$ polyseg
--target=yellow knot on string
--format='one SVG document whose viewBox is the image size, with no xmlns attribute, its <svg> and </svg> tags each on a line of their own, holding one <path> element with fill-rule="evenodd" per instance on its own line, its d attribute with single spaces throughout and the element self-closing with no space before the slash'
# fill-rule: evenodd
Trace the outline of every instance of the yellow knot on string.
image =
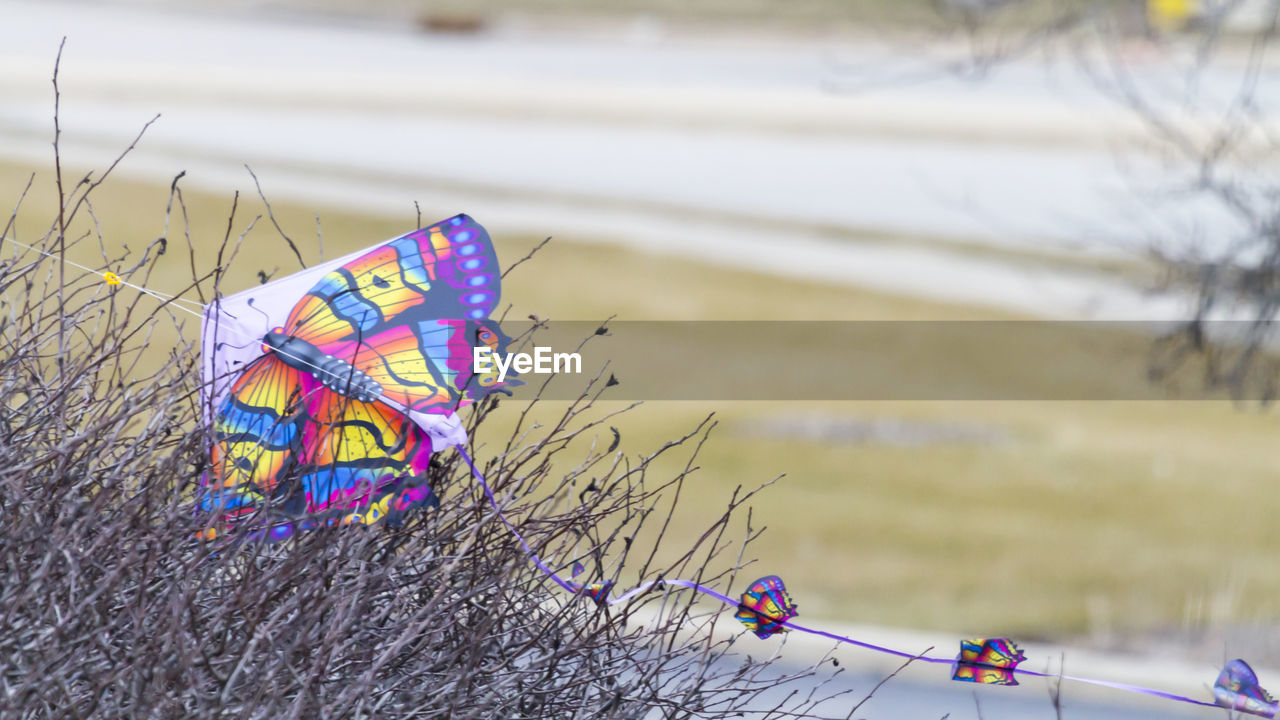
<svg viewBox="0 0 1280 720">
<path fill-rule="evenodd" d="M 112 272 L 106 272 L 104 275 L 104 279 L 108 285 L 117 286 L 123 284 L 119 276 Z"/>
</svg>

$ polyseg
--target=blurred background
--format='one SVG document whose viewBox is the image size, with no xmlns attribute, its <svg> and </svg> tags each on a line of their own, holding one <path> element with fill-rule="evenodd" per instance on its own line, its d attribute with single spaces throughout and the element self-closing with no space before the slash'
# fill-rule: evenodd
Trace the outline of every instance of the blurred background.
<svg viewBox="0 0 1280 720">
<path fill-rule="evenodd" d="M 315 263 L 463 211 L 489 227 L 504 263 L 513 263 L 550 235 L 552 242 L 505 281 L 510 316 L 578 320 L 1150 320 L 1187 322 L 1193 337 L 1212 321 L 1272 319 L 1278 261 L 1274 105 L 1280 73 L 1268 54 L 1278 9 L 1273 1 L 762 0 L 586 2 L 582 0 L 190 0 L 0 1 L 0 199 L 22 207 L 11 237 L 39 240 L 54 210 L 52 70 L 61 39 L 61 160 L 69 176 L 100 175 L 158 114 L 103 188 L 94 219 L 114 249 L 179 235 L 164 219 L 172 182 L 180 172 L 193 252 L 169 252 L 153 286 L 178 292 L 192 264 L 211 263 L 223 236 L 245 233 L 237 271 L 222 281 L 232 291 L 297 270 L 297 261 L 269 222 L 251 167 L 279 225 Z M 783 573 L 806 621 L 905 644 L 936 643 L 948 654 L 956 637 L 1010 635 L 1082 659 L 1076 671 L 1201 695 L 1226 657 L 1280 668 L 1276 416 L 1264 406 L 1269 368 L 1239 361 L 1266 355 L 1266 339 L 1250 337 L 1248 349 L 1182 379 L 1221 389 L 1221 401 L 995 401 L 653 402 L 617 419 L 624 453 L 652 449 L 713 411 L 721 421 L 687 490 L 687 523 L 674 531 L 692 540 L 738 485 L 754 486 L 785 473 L 755 507 L 757 574 Z M 1107 695 L 1088 717 L 1169 716 L 1162 707 Z M 963 691 L 918 711 L 975 712 Z M 1040 687 L 1015 714 L 1051 713 Z M 955 359 L 922 341 L 919 353 L 944 368 Z M 841 650 L 842 662 L 875 670 L 874 660 Z"/>
</svg>

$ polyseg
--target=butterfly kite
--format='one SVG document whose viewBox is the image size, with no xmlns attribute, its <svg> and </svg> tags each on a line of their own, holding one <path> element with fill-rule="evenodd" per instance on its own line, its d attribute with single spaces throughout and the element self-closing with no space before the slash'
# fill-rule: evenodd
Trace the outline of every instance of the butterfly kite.
<svg viewBox="0 0 1280 720">
<path fill-rule="evenodd" d="M 519 381 L 472 373 L 473 349 L 480 346 L 501 354 L 509 340 L 489 317 L 499 300 L 501 273 L 488 232 L 466 215 L 460 215 L 315 268 L 220 300 L 206 312 L 202 329 L 214 440 L 212 463 L 201 501 L 202 509 L 217 519 L 204 534 L 211 538 L 252 513 L 270 507 L 266 538 L 277 541 L 320 523 L 370 525 L 381 521 L 398 522 L 408 510 L 439 503 L 424 480 L 432 452 L 466 441 L 456 409 Z"/>
<path fill-rule="evenodd" d="M 1016 645 L 1006 638 L 961 640 L 961 649 L 953 670 L 953 680 L 985 684 L 1008 685 L 1019 685 L 1014 676 L 1014 671 L 1019 663 L 1027 658 Z"/>
<path fill-rule="evenodd" d="M 1221 672 L 1214 686 L 1214 696 L 1218 705 L 1237 711 L 1274 719 L 1280 713 L 1280 703 L 1262 688 L 1253 669 L 1243 659 L 1236 659 L 1229 662 Z"/>
<path fill-rule="evenodd" d="M 579 592 L 592 599 L 598 604 L 603 605 L 608 604 L 608 596 L 615 583 L 611 580 L 598 583 L 584 584 L 571 580 L 568 584 L 573 592 Z M 576 578 L 585 572 L 585 567 L 579 562 L 575 562 L 572 568 L 571 577 Z"/>
<path fill-rule="evenodd" d="M 758 637 L 763 639 L 787 630 L 783 623 L 797 615 L 797 607 L 787 591 L 780 577 L 771 575 L 759 579 L 752 583 L 741 596 L 735 617 Z"/>
<path fill-rule="evenodd" d="M 1018 669 L 1026 655 L 1007 638 L 964 640 L 955 660 L 908 653 L 793 623 L 797 607 L 778 575 L 759 577 L 736 600 L 688 579 L 656 579 L 612 598 L 613 581 L 585 584 L 576 580 L 586 569 L 576 561 L 567 580 L 547 566 L 504 515 L 482 473 L 463 449 L 466 436 L 455 410 L 521 382 L 496 371 L 473 372 L 474 351 L 481 347 L 501 356 L 510 340 L 490 317 L 499 300 L 501 273 L 488 232 L 468 216 L 462 214 L 331 262 L 220 300 L 205 309 L 202 325 L 205 385 L 214 433 L 211 465 L 201 492 L 200 507 L 210 519 L 203 537 L 214 539 L 254 514 L 263 513 L 267 521 L 250 529 L 249 537 L 276 541 L 321 525 L 397 524 L 408 511 L 440 503 L 424 480 L 432 453 L 455 446 L 504 523 L 540 570 L 566 591 L 591 598 L 602 607 L 619 604 L 661 585 L 693 590 L 736 608 L 736 618 L 762 640 L 790 629 L 914 661 L 951 665 L 953 680 L 994 685 L 1018 685 L 1015 674 L 1073 680 L 1200 706 L 1218 706 L 1265 717 L 1276 717 L 1280 704 L 1262 689 L 1253 670 L 1242 660 L 1231 660 L 1216 680 L 1213 703 L 1134 685 Z M 109 272 L 104 277 L 109 284 L 124 283 Z"/>
</svg>

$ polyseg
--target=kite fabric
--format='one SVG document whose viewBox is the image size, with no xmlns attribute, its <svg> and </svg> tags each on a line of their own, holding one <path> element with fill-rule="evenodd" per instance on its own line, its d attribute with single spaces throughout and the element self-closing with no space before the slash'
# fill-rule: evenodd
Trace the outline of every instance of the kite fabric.
<svg viewBox="0 0 1280 720">
<path fill-rule="evenodd" d="M 1273 719 L 1280 714 L 1280 703 L 1262 688 L 1253 669 L 1243 659 L 1235 659 L 1226 664 L 1214 684 L 1214 696 L 1218 705 L 1236 711 Z"/>
<path fill-rule="evenodd" d="M 614 581 L 607 581 L 589 584 L 581 584 L 571 580 L 569 584 L 574 590 L 594 600 L 599 604 L 607 604 L 608 596 L 614 585 Z M 579 562 L 575 562 L 572 567 L 571 577 L 576 578 L 585 572 L 585 567 Z"/>
<path fill-rule="evenodd" d="M 265 538 L 276 541 L 318 524 L 396 523 L 409 510 L 439 503 L 425 481 L 431 453 L 467 441 L 456 409 L 519 381 L 472 373 L 474 347 L 504 354 L 508 339 L 489 316 L 499 302 L 501 273 L 489 234 L 469 216 L 460 215 L 303 272 L 220 300 L 206 310 L 202 327 L 205 384 L 214 432 L 213 460 L 200 508 L 214 517 L 207 538 L 267 505 L 274 511 Z"/>
<path fill-rule="evenodd" d="M 783 623 L 797 615 L 795 603 L 787 592 L 782 580 L 778 576 L 772 575 L 758 579 L 742 594 L 735 617 L 757 636 L 762 639 L 787 630 Z"/>
<path fill-rule="evenodd" d="M 908 653 L 794 623 L 798 608 L 778 575 L 757 578 L 737 600 L 691 580 L 658 578 L 611 598 L 615 581 L 578 582 L 586 567 L 575 561 L 570 579 L 562 578 L 541 559 L 505 515 L 486 479 L 464 448 L 467 437 L 455 410 L 521 381 L 473 371 L 474 350 L 484 348 L 501 357 L 510 340 L 490 317 L 500 298 L 501 273 L 489 234 L 469 216 L 459 215 L 339 259 L 226 298 L 204 308 L 202 330 L 205 403 L 214 432 L 213 461 L 202 488 L 199 508 L 211 518 L 203 538 L 212 539 L 259 510 L 270 520 L 247 536 L 274 542 L 319 525 L 398 523 L 406 512 L 440 503 L 426 482 L 431 454 L 453 446 L 482 488 L 489 503 L 539 571 L 569 593 L 590 598 L 603 609 L 626 602 L 660 586 L 693 590 L 736 609 L 736 618 L 761 640 L 792 630 L 912 661 L 951 666 L 953 680 L 994 685 L 1018 685 L 1015 674 L 1075 681 L 1191 704 L 1275 717 L 1280 707 L 1260 686 L 1253 670 L 1242 660 L 1232 660 L 1218 677 L 1212 703 L 1135 685 L 1020 669 L 1026 655 L 1007 638 L 963 640 L 956 659 Z"/>
<path fill-rule="evenodd" d="M 1027 658 L 1013 642 L 1006 638 L 962 640 L 960 653 L 956 660 L 952 676 L 952 680 L 985 684 L 1008 685 L 1019 685 L 1013 673 L 1019 663 Z"/>
</svg>

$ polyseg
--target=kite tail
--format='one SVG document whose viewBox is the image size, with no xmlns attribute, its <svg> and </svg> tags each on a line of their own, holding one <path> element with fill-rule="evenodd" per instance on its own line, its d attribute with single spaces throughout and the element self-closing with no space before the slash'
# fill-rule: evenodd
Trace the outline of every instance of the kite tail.
<svg viewBox="0 0 1280 720">
<path fill-rule="evenodd" d="M 474 477 L 478 480 L 495 512 L 501 521 L 513 534 L 536 567 L 563 588 L 574 593 L 577 589 L 568 581 L 562 578 L 544 563 L 514 526 L 505 516 L 500 507 L 492 490 L 475 464 L 463 447 L 460 445 L 456 447 L 459 453 L 469 467 Z"/>
<path fill-rule="evenodd" d="M 560 587 L 570 592 L 577 593 L 583 590 L 582 585 L 562 577 L 544 563 L 502 511 L 490 486 L 465 449 L 459 445 L 456 449 L 468 466 L 473 476 L 479 483 L 499 519 L 512 533 L 535 566 Z M 644 583 L 620 595 L 611 598 L 605 593 L 596 599 L 603 605 L 614 605 L 623 603 L 660 585 L 674 586 L 691 589 L 714 598 L 728 605 L 737 606 L 737 601 L 701 584 L 692 581 L 680 579 L 655 579 Z"/>
<path fill-rule="evenodd" d="M 457 450 L 482 488 L 498 518 L 511 532 L 537 568 L 563 589 L 576 594 L 584 591 L 582 586 L 562 577 L 544 563 L 516 528 L 505 516 L 490 486 L 465 449 L 459 444 Z M 1110 688 L 1198 706 L 1219 707 L 1216 703 L 1197 700 L 1192 698 L 1146 687 L 1090 678 L 1040 672 L 1018 668 L 1010 672 L 1033 677 L 1066 680 Z M 608 595 L 608 585 L 596 599 L 601 605 L 614 605 L 626 602 L 660 585 L 690 589 L 733 607 L 739 607 L 739 601 L 698 583 L 689 580 L 660 578 L 646 582 L 611 599 Z M 783 620 L 778 623 L 792 630 L 904 659 L 934 664 L 955 665 L 956 660 L 906 652 L 861 641 L 848 637 L 800 625 L 788 620 Z"/>
</svg>

